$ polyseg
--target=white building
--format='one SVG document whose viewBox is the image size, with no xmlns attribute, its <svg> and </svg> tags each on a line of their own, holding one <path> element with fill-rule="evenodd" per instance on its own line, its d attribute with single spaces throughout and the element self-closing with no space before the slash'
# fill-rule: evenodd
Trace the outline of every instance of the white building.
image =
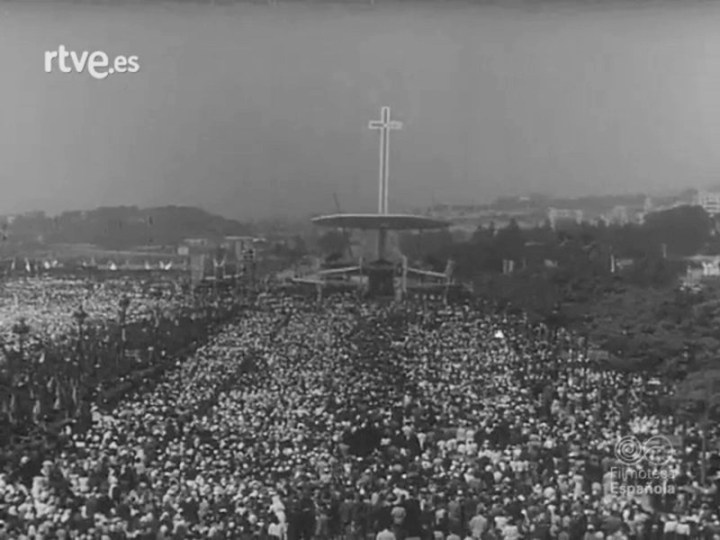
<svg viewBox="0 0 720 540">
<path fill-rule="evenodd" d="M 696 204 L 700 206 L 710 215 L 715 215 L 720 214 L 720 193 L 716 192 L 698 192 L 696 199 Z"/>
<path fill-rule="evenodd" d="M 549 208 L 547 216 L 553 228 L 555 228 L 558 222 L 563 221 L 572 221 L 578 224 L 582 222 L 585 213 L 582 210 L 570 209 Z"/>
<path fill-rule="evenodd" d="M 211 245 L 210 239 L 204 238 L 187 238 L 183 240 L 183 244 L 192 247 L 207 247 Z"/>
<path fill-rule="evenodd" d="M 715 277 L 720 276 L 720 267 L 717 261 L 702 262 L 702 275 L 705 277 Z"/>
<path fill-rule="evenodd" d="M 259 239 L 251 236 L 226 236 L 223 243 L 223 247 L 230 252 L 233 253 L 237 260 L 242 260 L 245 255 L 255 251 L 255 245 Z"/>
<path fill-rule="evenodd" d="M 689 264 L 684 281 L 686 283 L 698 283 L 705 280 L 715 280 L 720 277 L 720 256 L 710 256 L 699 255 L 688 258 Z"/>
<path fill-rule="evenodd" d="M 630 222 L 629 211 L 627 206 L 616 206 L 603 216 L 606 223 L 613 224 L 624 225 Z"/>
</svg>

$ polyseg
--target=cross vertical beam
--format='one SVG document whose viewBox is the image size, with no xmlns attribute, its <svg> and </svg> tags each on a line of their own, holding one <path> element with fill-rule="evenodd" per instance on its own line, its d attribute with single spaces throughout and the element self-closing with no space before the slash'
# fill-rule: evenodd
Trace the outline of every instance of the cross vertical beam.
<svg viewBox="0 0 720 540">
<path fill-rule="evenodd" d="M 397 121 L 391 121 L 390 117 L 391 113 L 390 107 L 381 107 L 381 119 L 369 122 L 369 129 L 380 130 L 380 146 L 379 150 L 380 160 L 379 166 L 378 205 L 378 214 L 388 214 L 389 176 L 389 140 L 390 130 L 397 130 L 402 129 L 402 123 Z"/>
</svg>

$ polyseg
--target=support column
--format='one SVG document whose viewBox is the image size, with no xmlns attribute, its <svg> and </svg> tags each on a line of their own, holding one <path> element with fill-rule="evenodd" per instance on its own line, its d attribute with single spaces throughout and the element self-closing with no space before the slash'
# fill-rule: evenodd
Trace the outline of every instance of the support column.
<svg viewBox="0 0 720 540">
<path fill-rule="evenodd" d="M 387 240 L 387 229 L 380 229 L 378 232 L 378 247 L 377 256 L 378 260 L 385 260 L 385 256 Z"/>
</svg>

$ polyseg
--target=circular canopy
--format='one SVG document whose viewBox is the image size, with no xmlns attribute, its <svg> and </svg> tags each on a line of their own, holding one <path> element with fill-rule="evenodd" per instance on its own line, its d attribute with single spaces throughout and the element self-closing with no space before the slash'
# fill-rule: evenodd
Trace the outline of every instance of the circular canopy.
<svg viewBox="0 0 720 540">
<path fill-rule="evenodd" d="M 422 216 L 399 214 L 334 214 L 315 218 L 311 220 L 316 225 L 326 227 L 371 230 L 378 230 L 382 229 L 393 230 L 407 230 L 438 229 L 447 227 L 451 224 L 447 222 Z"/>
</svg>

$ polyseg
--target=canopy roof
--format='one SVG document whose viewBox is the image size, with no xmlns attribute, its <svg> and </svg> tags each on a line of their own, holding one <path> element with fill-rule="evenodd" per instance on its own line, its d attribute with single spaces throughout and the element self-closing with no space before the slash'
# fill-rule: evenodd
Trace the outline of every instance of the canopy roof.
<svg viewBox="0 0 720 540">
<path fill-rule="evenodd" d="M 440 229 L 450 226 L 449 222 L 443 221 L 422 216 L 399 214 L 333 214 L 331 215 L 321 216 L 311 219 L 315 225 L 327 227 L 369 230 L 378 230 L 382 229 L 393 230 L 411 230 Z"/>
</svg>

